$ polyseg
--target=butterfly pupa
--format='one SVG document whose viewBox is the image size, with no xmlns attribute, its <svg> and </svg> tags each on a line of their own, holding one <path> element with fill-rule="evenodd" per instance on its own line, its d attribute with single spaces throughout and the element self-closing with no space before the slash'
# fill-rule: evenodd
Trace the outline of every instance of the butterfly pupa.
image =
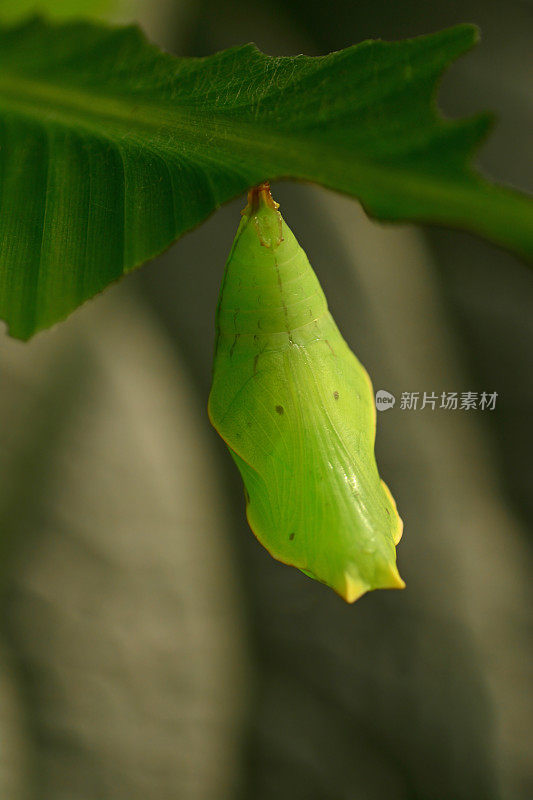
<svg viewBox="0 0 533 800">
<path fill-rule="evenodd" d="M 252 531 L 273 557 L 330 586 L 349 603 L 375 588 L 402 588 L 404 584 L 396 568 L 396 549 L 403 527 L 390 491 L 379 477 L 374 454 L 376 416 L 372 386 L 369 377 L 344 340 L 328 310 L 326 299 L 309 261 L 274 203 L 267 183 L 251 190 L 225 269 L 216 315 L 216 338 L 212 385 L 208 406 L 210 420 L 227 445 L 244 481 L 247 518 Z"/>
</svg>

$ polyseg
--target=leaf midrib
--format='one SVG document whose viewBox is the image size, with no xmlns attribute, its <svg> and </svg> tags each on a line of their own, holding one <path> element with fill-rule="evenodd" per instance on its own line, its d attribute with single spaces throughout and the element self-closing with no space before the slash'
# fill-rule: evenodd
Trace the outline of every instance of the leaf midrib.
<svg viewBox="0 0 533 800">
<path fill-rule="evenodd" d="M 102 133 L 106 123 L 112 121 L 129 130 L 133 124 L 141 130 L 157 131 L 163 127 L 174 128 L 187 116 L 179 106 L 167 111 L 158 106 L 134 99 L 129 100 L 76 90 L 60 85 L 32 80 L 19 76 L 7 76 L 4 74 L 0 76 L 0 109 L 10 112 L 17 110 L 42 122 L 44 116 L 53 119 L 75 129 L 85 122 L 91 130 Z M 189 119 L 189 127 L 194 127 L 190 114 Z M 196 107 L 195 115 L 200 116 Z"/>
</svg>

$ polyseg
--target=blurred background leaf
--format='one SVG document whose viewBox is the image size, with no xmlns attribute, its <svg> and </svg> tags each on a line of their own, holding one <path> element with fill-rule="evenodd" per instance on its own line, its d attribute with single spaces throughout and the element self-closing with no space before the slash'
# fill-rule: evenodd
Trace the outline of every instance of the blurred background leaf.
<svg viewBox="0 0 533 800">
<path fill-rule="evenodd" d="M 175 238 L 199 224 L 222 203 L 267 178 L 296 176 L 357 196 L 372 214 L 385 219 L 420 219 L 468 228 L 524 254 L 532 250 L 533 205 L 518 193 L 489 184 L 473 172 L 468 160 L 490 123 L 486 114 L 455 122 L 438 117 L 434 107 L 434 86 L 448 63 L 471 47 L 477 36 L 474 26 L 458 26 L 426 37 L 394 43 L 368 42 L 319 58 L 271 58 L 249 45 L 195 60 L 175 59 L 148 44 L 136 29 L 107 29 L 91 23 L 48 24 L 37 18 L 18 28 L 4 30 L 0 39 L 0 99 L 3 212 L 0 221 L 0 311 L 12 335 L 24 339 L 59 320 L 125 272 L 166 248 Z"/>
</svg>

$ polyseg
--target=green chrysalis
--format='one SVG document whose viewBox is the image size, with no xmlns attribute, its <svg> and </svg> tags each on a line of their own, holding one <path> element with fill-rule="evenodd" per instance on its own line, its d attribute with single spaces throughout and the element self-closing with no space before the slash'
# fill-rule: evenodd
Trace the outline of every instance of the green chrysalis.
<svg viewBox="0 0 533 800">
<path fill-rule="evenodd" d="M 367 373 L 346 344 L 328 310 L 326 299 L 306 256 L 272 200 L 268 183 L 251 190 L 226 267 L 216 315 L 216 339 L 212 386 L 208 408 L 211 422 L 225 442 L 241 473 L 245 487 L 247 518 L 253 532 L 273 557 L 326 584 L 349 602 L 375 588 L 402 588 L 404 584 L 397 571 L 395 546 L 400 539 L 403 527 L 392 496 L 378 474 L 374 454 L 376 416 L 372 386 Z"/>
</svg>

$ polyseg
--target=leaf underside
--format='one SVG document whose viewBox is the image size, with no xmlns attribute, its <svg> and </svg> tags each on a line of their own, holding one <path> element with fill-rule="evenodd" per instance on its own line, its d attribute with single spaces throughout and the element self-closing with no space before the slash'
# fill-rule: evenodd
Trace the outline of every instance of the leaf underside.
<svg viewBox="0 0 533 800">
<path fill-rule="evenodd" d="M 77 306 L 199 224 L 218 206 L 266 179 L 289 178 L 312 181 L 357 197 L 371 215 L 384 220 L 419 220 L 468 229 L 526 256 L 533 252 L 532 207 L 524 194 L 490 184 L 471 168 L 471 157 L 492 120 L 486 113 L 462 120 L 444 120 L 437 112 L 434 97 L 442 70 L 477 41 L 477 30 L 465 24 L 428 36 L 397 42 L 369 41 L 323 57 L 268 57 L 249 44 L 203 58 L 174 58 L 150 44 L 136 27 L 115 29 L 92 23 L 51 24 L 36 18 L 18 28 L 0 29 L 0 317 L 7 321 L 12 336 L 24 339 L 66 317 Z"/>
</svg>

